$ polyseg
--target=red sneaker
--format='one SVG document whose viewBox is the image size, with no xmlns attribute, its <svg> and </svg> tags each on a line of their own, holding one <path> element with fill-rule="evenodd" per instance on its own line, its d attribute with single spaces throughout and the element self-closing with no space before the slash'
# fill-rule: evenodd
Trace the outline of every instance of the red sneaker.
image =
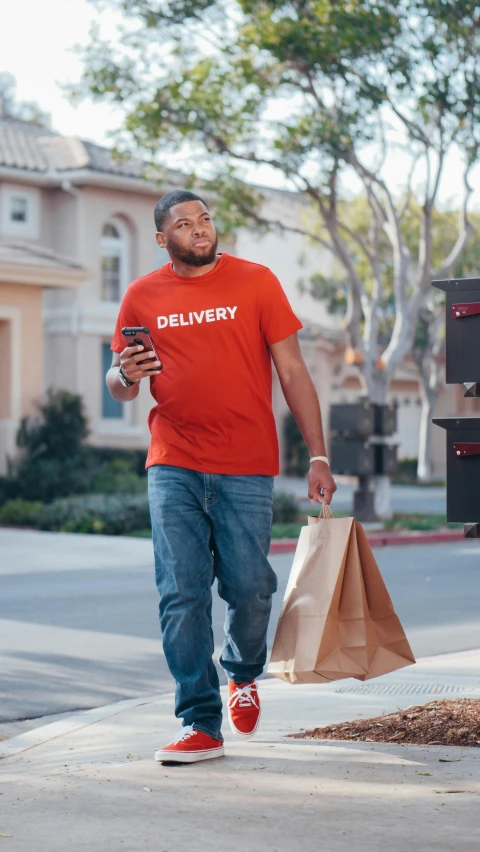
<svg viewBox="0 0 480 852">
<path fill-rule="evenodd" d="M 250 682 L 239 685 L 229 679 L 229 691 L 228 712 L 230 725 L 232 732 L 238 735 L 246 737 L 252 736 L 255 733 L 259 723 L 261 713 L 260 702 L 255 681 Z"/>
<path fill-rule="evenodd" d="M 164 748 L 159 750 L 155 754 L 155 761 L 169 761 L 183 763 L 190 763 L 220 757 L 224 755 L 224 746 L 222 741 L 217 740 L 202 732 L 195 729 L 191 726 L 184 726 L 176 739 Z"/>
</svg>

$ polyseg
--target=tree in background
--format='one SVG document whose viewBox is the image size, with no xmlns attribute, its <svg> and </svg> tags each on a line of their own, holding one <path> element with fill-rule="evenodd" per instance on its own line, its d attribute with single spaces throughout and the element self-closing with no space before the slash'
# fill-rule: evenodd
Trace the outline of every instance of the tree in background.
<svg viewBox="0 0 480 852">
<path fill-rule="evenodd" d="M 244 166 L 267 166 L 283 176 L 288 187 L 302 194 L 312 211 L 296 229 L 327 249 L 341 266 L 347 286 L 345 327 L 366 391 L 373 402 L 384 404 L 394 372 L 413 346 L 419 315 L 430 291 L 431 278 L 442 278 L 462 254 L 471 230 L 466 206 L 471 192 L 468 178 L 479 149 L 480 81 L 477 59 L 480 47 L 479 6 L 469 0 L 377 0 L 292 0 L 286 3 L 275 0 L 173 0 L 160 6 L 156 0 L 110 0 L 126 17 L 124 34 L 115 45 L 95 34 L 84 56 L 83 91 L 124 105 L 126 117 L 121 142 L 158 156 L 164 164 L 169 150 L 178 151 L 188 143 L 201 178 L 212 180 L 224 209 L 235 218 L 263 224 L 259 196 L 243 184 Z M 444 171 L 455 152 L 463 165 L 464 203 L 446 256 L 433 262 L 433 223 Z M 353 190 L 362 192 L 368 209 L 360 228 L 349 227 L 344 201 Z M 404 225 L 414 190 L 418 197 L 419 181 L 424 182 L 417 224 L 417 250 L 412 252 Z M 391 162 L 397 157 L 401 165 L 394 173 Z"/>
<path fill-rule="evenodd" d="M 411 355 L 418 372 L 420 386 L 421 408 L 417 471 L 417 478 L 421 481 L 432 481 L 431 445 L 432 441 L 432 418 L 438 395 L 444 385 L 445 329 L 445 301 L 443 292 L 430 287 L 418 316 Z M 331 314 L 341 318 L 346 315 L 348 283 L 342 275 L 342 268 L 337 264 L 328 276 L 318 272 L 308 280 L 300 279 L 298 283 L 300 290 L 307 291 L 315 298 L 323 301 Z M 385 282 L 383 308 L 379 320 L 379 339 L 380 347 L 388 344 L 395 319 L 395 308 L 392 267 L 387 238 L 383 235 L 379 256 L 382 267 L 382 276 Z M 446 272 L 447 277 L 474 277 L 480 269 L 480 217 L 473 212 L 469 217 L 472 234 L 460 257 L 451 269 Z M 435 210 L 432 223 L 432 255 L 434 263 L 448 252 L 460 213 L 454 210 Z M 367 226 L 367 199 L 358 195 L 353 201 L 345 203 L 345 208 L 342 214 L 350 229 L 364 237 Z M 403 233 L 411 254 L 418 254 L 419 225 L 421 206 L 415 198 L 411 198 L 404 218 Z M 358 354 L 347 350 L 345 357 L 355 363 Z M 347 244 L 354 255 L 355 249 L 353 242 L 347 238 Z M 366 271 L 359 268 L 359 273 L 366 275 Z"/>
<path fill-rule="evenodd" d="M 48 128 L 50 127 L 50 117 L 47 113 L 43 112 L 36 102 L 18 101 L 15 94 L 16 86 L 16 81 L 13 75 L 8 72 L 0 72 L 0 116 L 15 118 L 29 122 L 43 125 Z"/>
</svg>

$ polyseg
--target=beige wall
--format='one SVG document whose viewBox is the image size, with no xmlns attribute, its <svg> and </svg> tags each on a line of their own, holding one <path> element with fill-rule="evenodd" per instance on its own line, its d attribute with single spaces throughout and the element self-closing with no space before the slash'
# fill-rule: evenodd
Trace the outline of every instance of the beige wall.
<svg viewBox="0 0 480 852">
<path fill-rule="evenodd" d="M 41 396 L 43 389 L 43 343 L 42 298 L 41 288 L 25 285 L 0 283 L 0 316 L 1 374 L 0 385 L 7 390 L 9 397 L 7 401 L 3 401 L 0 416 L 0 472 L 5 473 L 7 456 L 15 453 L 15 438 L 21 417 L 31 414 L 34 408 L 34 402 Z"/>
</svg>

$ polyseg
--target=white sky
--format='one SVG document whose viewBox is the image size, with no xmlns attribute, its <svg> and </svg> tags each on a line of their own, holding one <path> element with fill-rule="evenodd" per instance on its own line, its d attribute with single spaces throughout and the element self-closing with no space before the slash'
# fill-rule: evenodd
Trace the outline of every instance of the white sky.
<svg viewBox="0 0 480 852">
<path fill-rule="evenodd" d="M 53 127 L 62 134 L 82 137 L 101 144 L 109 144 L 108 133 L 120 127 L 122 122 L 122 112 L 105 103 L 82 102 L 78 107 L 71 106 L 58 84 L 79 81 L 82 63 L 72 50 L 75 44 L 87 44 L 90 25 L 95 21 L 101 22 L 103 31 L 115 39 L 117 17 L 109 7 L 100 10 L 87 0 L 15 0 L 0 0 L 0 71 L 9 71 L 17 80 L 17 100 L 36 101 L 44 111 L 51 114 Z M 461 188 L 461 163 L 459 157 L 453 155 L 445 172 L 440 198 L 444 204 L 453 203 L 459 200 Z M 404 157 L 395 155 L 388 164 L 386 178 L 400 188 L 407 177 L 408 165 Z M 281 178 L 272 169 L 262 168 L 256 174 L 256 179 L 263 184 L 281 186 Z M 480 207 L 480 166 L 472 172 L 471 182 L 476 191 L 471 203 L 474 208 Z M 181 167 L 181 162 L 172 160 L 164 164 L 171 167 Z"/>
</svg>

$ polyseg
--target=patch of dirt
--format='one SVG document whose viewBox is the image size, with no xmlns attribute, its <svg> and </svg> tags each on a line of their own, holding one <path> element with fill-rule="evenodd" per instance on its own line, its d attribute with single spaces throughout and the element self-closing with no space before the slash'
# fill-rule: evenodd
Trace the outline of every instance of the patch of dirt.
<svg viewBox="0 0 480 852">
<path fill-rule="evenodd" d="M 425 745 L 480 746 L 480 699 L 448 699 L 439 701 L 433 701 L 424 705 L 412 706 L 396 712 L 374 718 L 331 725 L 291 735 L 296 738 L 308 738 L 367 742 L 410 743 Z"/>
</svg>

